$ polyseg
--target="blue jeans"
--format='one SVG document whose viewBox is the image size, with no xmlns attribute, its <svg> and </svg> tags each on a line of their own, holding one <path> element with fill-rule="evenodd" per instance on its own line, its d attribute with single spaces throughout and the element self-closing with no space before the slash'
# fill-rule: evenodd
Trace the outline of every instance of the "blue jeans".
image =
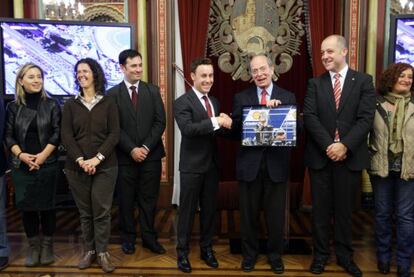
<svg viewBox="0 0 414 277">
<path fill-rule="evenodd" d="M 397 266 L 404 268 L 410 268 L 411 264 L 411 258 L 413 253 L 414 235 L 414 180 L 405 181 L 400 178 L 400 173 L 394 172 L 390 172 L 389 176 L 385 178 L 374 176 L 370 176 L 371 182 L 373 186 L 375 201 L 375 238 L 377 246 L 377 260 L 384 263 L 391 261 L 392 247 L 392 222 L 394 211 L 395 213 L 396 225 L 397 249 L 396 253 L 397 257 Z"/>
<path fill-rule="evenodd" d="M 8 257 L 9 255 L 9 248 L 7 236 L 6 219 L 5 202 L 6 204 L 6 184 L 5 180 L 4 175 L 0 177 L 0 257 Z"/>
</svg>

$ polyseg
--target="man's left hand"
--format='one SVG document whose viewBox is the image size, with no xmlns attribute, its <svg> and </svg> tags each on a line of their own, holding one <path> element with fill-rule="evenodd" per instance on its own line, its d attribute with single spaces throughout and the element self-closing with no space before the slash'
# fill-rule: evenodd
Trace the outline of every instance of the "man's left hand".
<svg viewBox="0 0 414 277">
<path fill-rule="evenodd" d="M 266 102 L 266 106 L 269 108 L 273 108 L 278 106 L 278 105 L 282 104 L 280 100 L 276 99 L 272 99 Z"/>
<path fill-rule="evenodd" d="M 346 159 L 347 147 L 343 144 L 340 142 L 335 142 L 328 146 L 326 150 L 326 153 L 329 158 L 334 161 L 341 161 Z"/>
</svg>

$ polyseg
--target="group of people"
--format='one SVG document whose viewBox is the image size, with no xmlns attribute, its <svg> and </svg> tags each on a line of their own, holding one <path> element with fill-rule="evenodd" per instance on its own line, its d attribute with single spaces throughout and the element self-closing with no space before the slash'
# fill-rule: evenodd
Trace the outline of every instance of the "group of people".
<svg viewBox="0 0 414 277">
<path fill-rule="evenodd" d="M 162 137 L 166 123 L 165 111 L 158 87 L 142 81 L 142 57 L 139 52 L 130 49 L 120 52 L 119 63 L 125 78 L 120 84 L 106 91 L 106 80 L 99 62 L 89 58 L 79 60 L 74 69 L 77 95 L 65 102 L 62 114 L 58 104 L 47 96 L 43 87 L 44 73 L 37 64 L 25 64 L 17 74 L 15 101 L 8 104 L 6 116 L 1 102 L 1 123 L 5 122 L 4 141 L 12 159 L 12 180 L 15 188 L 16 206 L 22 213 L 24 228 L 29 245 L 25 266 L 47 265 L 54 262 L 53 239 L 56 222 L 54 197 L 58 166 L 57 146 L 62 142 L 67 153 L 64 171 L 79 212 L 84 245 L 78 267 L 85 270 L 96 260 L 104 272 L 113 272 L 115 267 L 108 251 L 113 193 L 117 191 L 120 215 L 121 250 L 128 255 L 134 254 L 137 235 L 134 208 L 137 202 L 142 246 L 157 254 L 167 252 L 158 241 L 154 223 L 161 171 L 161 160 L 165 155 Z M 309 272 L 321 275 L 330 259 L 330 230 L 333 224 L 336 263 L 352 276 L 362 276 L 362 272 L 353 259 L 352 234 L 352 212 L 362 169 L 368 168 L 375 196 L 375 236 L 377 247 L 378 271 L 389 274 L 392 255 L 392 224 L 394 213 L 396 221 L 398 276 L 409 276 L 414 246 L 414 131 L 413 66 L 401 63 L 390 65 L 380 77 L 377 97 L 371 76 L 350 69 L 346 63 L 347 49 L 345 38 L 332 34 L 321 43 L 321 59 L 327 72 L 309 81 L 304 103 L 304 127 L 307 133 L 305 163 L 310 173 L 313 204 L 312 228 L 313 240 L 313 257 Z M 189 258 L 191 235 L 196 211 L 200 209 L 200 257 L 210 268 L 220 267 L 213 248 L 219 178 L 219 156 L 216 137 L 223 136 L 239 140 L 242 128 L 242 107 L 261 104 L 271 108 L 283 104 L 294 105 L 296 101 L 294 94 L 276 85 L 272 79 L 275 65 L 265 54 L 252 56 L 249 67 L 254 86 L 234 95 L 232 116 L 221 112 L 218 100 L 209 94 L 214 82 L 214 67 L 209 58 L 196 58 L 191 65 L 192 89 L 174 101 L 174 116 L 182 135 L 180 150 L 180 195 L 177 223 L 177 268 L 186 273 L 193 271 Z M 287 147 L 240 147 L 236 160 L 236 177 L 239 182 L 242 258 L 241 269 L 246 272 L 254 270 L 259 251 L 259 213 L 263 207 L 267 229 L 267 257 L 271 270 L 278 275 L 284 272 L 283 259 L 285 210 L 291 150 Z M 0 268 L 7 266 L 9 250 L 7 244 L 4 209 L 6 183 L 0 178 Z M 4 173 L 6 165 L 2 157 L 0 168 Z"/>
<path fill-rule="evenodd" d="M 411 263 L 414 247 L 414 150 L 413 121 L 414 109 L 412 96 L 413 66 L 401 63 L 390 65 L 381 76 L 377 96 L 371 76 L 349 69 L 346 60 L 348 51 L 345 38 L 338 35 L 331 35 L 324 39 L 321 45 L 321 60 L 326 70 L 321 76 L 309 80 L 304 103 L 304 125 L 307 135 L 304 159 L 310 173 L 313 204 L 312 216 L 313 258 L 309 270 L 314 274 L 322 274 L 330 259 L 330 231 L 333 226 L 336 263 L 352 276 L 362 276 L 362 271 L 353 260 L 352 233 L 352 212 L 356 201 L 355 196 L 360 183 L 362 170 L 368 168 L 375 196 L 375 236 L 377 247 L 378 271 L 384 274 L 389 273 L 392 255 L 393 214 L 396 218 L 397 238 L 396 256 L 398 276 L 410 276 Z M 177 246 L 177 265 L 182 272 L 191 272 L 192 268 L 188 257 L 190 236 L 196 210 L 200 208 L 200 257 L 209 266 L 215 268 L 219 266 L 212 247 L 212 238 L 214 229 L 219 162 L 216 137 L 222 135 L 239 140 L 242 128 L 242 107 L 261 104 L 271 108 L 283 104 L 291 105 L 296 103 L 294 94 L 277 86 L 272 80 L 275 65 L 266 55 L 252 56 L 250 63 L 250 73 L 255 86 L 234 95 L 232 117 L 220 112 L 218 100 L 209 94 L 214 81 L 214 70 L 210 58 L 195 59 L 191 66 L 192 89 L 174 102 L 174 115 L 182 135 L 179 164 L 181 187 L 178 215 Z M 284 264 L 282 259 L 286 194 L 288 184 L 290 151 L 287 147 L 240 147 L 236 160 L 236 177 L 239 182 L 240 200 L 240 222 L 242 253 L 241 269 L 246 272 L 253 271 L 259 253 L 258 228 L 259 211 L 263 208 L 267 227 L 267 257 L 271 270 L 278 275 L 284 272 Z"/>
<path fill-rule="evenodd" d="M 111 228 L 111 211 L 114 192 L 116 188 L 119 201 L 122 249 L 126 255 L 135 253 L 136 227 L 134 214 L 135 202 L 139 209 L 139 219 L 143 246 L 158 254 L 166 253 L 164 247 L 159 244 L 154 226 L 155 213 L 159 190 L 161 171 L 161 159 L 165 154 L 161 138 L 166 124 L 164 107 L 158 87 L 141 81 L 142 71 L 142 55 L 135 50 L 129 49 L 119 53 L 119 63 L 125 79 L 119 84 L 106 92 L 106 79 L 101 65 L 95 59 L 87 58 L 79 60 L 74 67 L 76 96 L 65 101 L 62 113 L 58 103 L 47 96 L 44 86 L 44 73 L 40 66 L 32 63 L 25 64 L 17 73 L 16 84 L 15 101 L 8 103 L 6 113 L 1 102 L 1 135 L 4 127 L 4 141 L 11 158 L 11 177 L 15 190 L 15 201 L 17 209 L 21 211 L 24 230 L 29 244 L 25 265 L 31 267 L 54 263 L 53 238 L 56 224 L 55 195 L 58 172 L 58 147 L 61 142 L 67 151 L 64 170 L 72 194 L 79 211 L 83 242 L 83 253 L 80 257 L 78 268 L 83 269 L 90 267 L 95 260 L 105 273 L 116 270 L 108 250 L 108 246 Z M 7 266 L 9 249 L 7 243 L 4 208 L 5 198 L 5 183 L 2 175 L 0 196 L 2 205 L 0 216 L 0 268 Z M 1 146 L 1 172 L 5 173 L 6 159 Z"/>
</svg>

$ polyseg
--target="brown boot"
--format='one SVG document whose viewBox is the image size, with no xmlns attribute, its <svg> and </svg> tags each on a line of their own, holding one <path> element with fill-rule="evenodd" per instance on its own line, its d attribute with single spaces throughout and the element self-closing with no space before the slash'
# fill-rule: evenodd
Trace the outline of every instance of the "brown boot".
<svg viewBox="0 0 414 277">
<path fill-rule="evenodd" d="M 40 249 L 41 251 L 40 238 L 37 236 L 29 238 L 28 237 L 29 249 L 28 247 L 28 252 L 26 257 L 25 266 L 30 267 L 38 266 L 40 262 Z"/>
<path fill-rule="evenodd" d="M 44 236 L 41 245 L 41 246 L 40 265 L 46 265 L 50 264 L 54 262 L 53 240 L 53 237 L 49 236 Z"/>
<path fill-rule="evenodd" d="M 80 269 L 85 269 L 90 267 L 92 263 L 96 260 L 97 256 L 96 257 L 96 252 L 95 250 L 92 250 L 85 252 L 81 258 L 79 262 L 78 267 Z"/>
<path fill-rule="evenodd" d="M 115 269 L 115 267 L 112 262 L 110 256 L 108 252 L 102 252 L 98 254 L 98 263 L 101 267 L 104 272 L 107 273 L 113 272 Z"/>
</svg>

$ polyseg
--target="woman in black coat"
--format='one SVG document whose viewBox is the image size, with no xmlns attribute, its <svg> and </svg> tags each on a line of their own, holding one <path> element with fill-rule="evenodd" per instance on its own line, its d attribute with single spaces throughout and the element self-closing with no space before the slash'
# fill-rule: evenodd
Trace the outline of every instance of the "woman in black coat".
<svg viewBox="0 0 414 277">
<path fill-rule="evenodd" d="M 61 113 L 59 105 L 53 100 L 47 97 L 44 87 L 44 74 L 42 69 L 37 65 L 29 63 L 23 66 L 16 75 L 15 100 L 8 105 L 6 117 L 5 142 L 12 155 L 12 179 L 15 189 L 15 198 L 17 208 L 22 211 L 23 222 L 25 231 L 29 244 L 29 249 L 25 264 L 27 266 L 32 266 L 49 264 L 54 262 L 52 238 L 55 230 L 56 221 L 55 210 L 55 185 L 58 171 L 57 154 L 56 149 L 59 143 Z M 43 233 L 43 238 L 38 237 L 40 225 Z"/>
</svg>

